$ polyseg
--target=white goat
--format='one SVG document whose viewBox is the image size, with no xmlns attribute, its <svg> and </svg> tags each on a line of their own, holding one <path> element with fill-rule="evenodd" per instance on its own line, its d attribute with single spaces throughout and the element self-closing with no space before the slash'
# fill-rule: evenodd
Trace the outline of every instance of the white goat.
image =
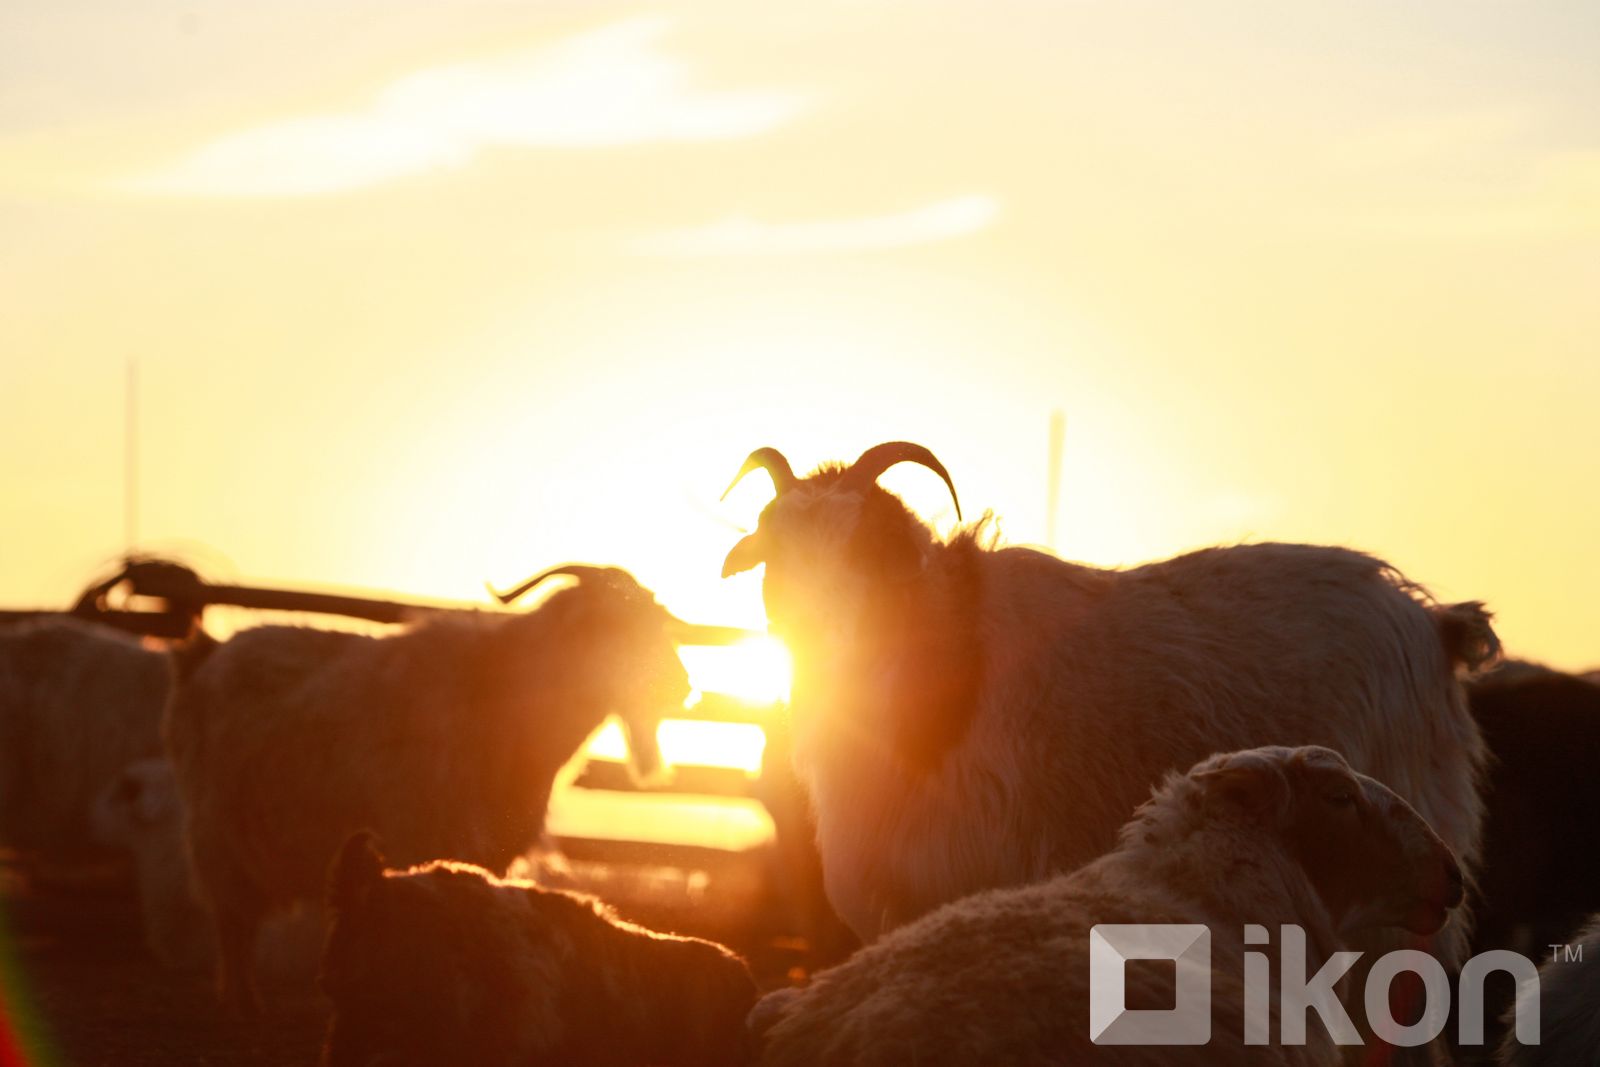
<svg viewBox="0 0 1600 1067">
<path fill-rule="evenodd" d="M 216 923 L 220 994 L 232 1011 L 250 1015 L 257 1003 L 250 967 L 251 949 L 264 916 L 294 901 L 319 898 L 328 864 L 350 833 L 375 829 L 403 864 L 447 855 L 501 870 L 539 837 L 554 775 L 612 710 L 621 716 L 638 770 L 648 773 L 658 764 L 655 729 L 661 714 L 682 703 L 689 686 L 671 636 L 672 617 L 625 571 L 568 566 L 547 571 L 510 596 L 555 573 L 579 575 L 579 585 L 558 591 L 530 613 L 514 616 L 440 615 L 398 635 L 382 637 L 268 626 L 240 634 L 205 657 L 174 693 L 165 732 L 183 796 L 194 880 Z"/>
<path fill-rule="evenodd" d="M 171 681 L 167 656 L 141 647 L 137 641 L 102 626 L 62 617 L 0 628 L 0 843 L 51 860 L 74 860 L 97 852 L 88 819 L 96 797 L 128 762 L 161 754 L 160 719 Z"/>
<path fill-rule="evenodd" d="M 145 940 L 153 956 L 164 966 L 186 970 L 206 968 L 216 961 L 210 920 L 193 887 L 183 836 L 182 804 L 173 768 L 165 757 L 138 761 L 130 765 L 104 789 L 91 814 L 93 833 L 98 842 L 129 853 L 135 864 Z M 268 920 L 257 946 L 255 969 L 277 985 L 302 986 L 314 976 L 324 937 L 324 917 L 320 903 L 311 903 Z"/>
<path fill-rule="evenodd" d="M 146 943 L 155 957 L 166 966 L 177 968 L 199 968 L 210 962 L 212 954 L 208 922 L 191 884 L 182 831 L 182 806 L 171 764 L 164 758 L 147 758 L 130 764 L 102 790 L 91 811 L 92 834 L 100 844 L 127 851 L 134 860 Z"/>
<path fill-rule="evenodd" d="M 1281 947 L 1281 925 L 1297 925 L 1305 934 L 1307 975 L 1315 973 L 1351 931 L 1391 925 L 1426 934 L 1439 928 L 1462 897 L 1461 873 L 1447 847 L 1402 799 L 1325 748 L 1266 748 L 1210 758 L 1182 777 L 1173 775 L 1122 829 L 1117 849 L 1076 872 L 1024 887 L 987 891 L 945 906 L 891 933 L 805 986 L 768 994 L 749 1017 L 763 1067 L 938 1067 L 977 1064 L 1033 1065 L 1085 1063 L 1112 1065 L 1205 1064 L 1317 1067 L 1339 1063 L 1341 1052 L 1318 1022 L 1308 1021 L 1304 1046 L 1286 1043 L 1278 1026 L 1276 997 L 1253 1022 L 1266 1045 L 1245 1046 L 1245 924 L 1262 924 Z M 1201 924 L 1209 928 L 1210 1043 L 1204 1048 L 1092 1044 L 1089 993 L 1090 929 L 1099 923 Z M 1185 960 L 1168 970 L 1132 964 L 1124 969 L 1126 1006 L 1171 1007 L 1196 961 Z"/>
<path fill-rule="evenodd" d="M 733 481 L 764 467 L 778 488 L 755 530 L 728 553 L 724 577 L 766 563 L 763 592 L 771 628 L 787 642 L 795 661 L 792 708 L 797 767 L 810 788 L 829 897 L 856 932 L 869 940 L 940 905 L 983 889 L 1025 883 L 1080 866 L 1110 848 L 1117 828 L 1163 774 L 1217 751 L 1267 744 L 1329 744 L 1415 805 L 1470 868 L 1478 853 L 1481 811 L 1476 785 L 1484 750 L 1454 672 L 1491 656 L 1499 648 L 1480 604 L 1431 607 L 1419 590 L 1378 559 L 1342 548 L 1272 543 L 1213 548 L 1125 571 L 1095 569 L 1025 548 L 994 549 L 980 542 L 981 523 L 943 541 L 875 480 L 897 462 L 916 462 L 952 482 L 940 462 L 922 446 L 899 442 L 872 447 L 849 467 L 830 465 L 799 479 L 776 449 L 756 450 Z M 1465 936 L 1452 927 L 1440 954 L 1459 961 Z"/>
</svg>

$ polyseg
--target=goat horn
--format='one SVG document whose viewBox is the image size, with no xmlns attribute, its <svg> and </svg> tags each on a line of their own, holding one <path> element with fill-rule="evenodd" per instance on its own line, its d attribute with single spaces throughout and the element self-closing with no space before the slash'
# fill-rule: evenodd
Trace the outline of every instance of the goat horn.
<svg viewBox="0 0 1600 1067">
<path fill-rule="evenodd" d="M 514 589 L 504 592 L 498 592 L 490 585 L 489 592 L 502 604 L 510 604 L 548 578 L 561 575 L 571 576 L 580 580 L 613 581 L 625 573 L 616 568 L 582 564 L 566 564 L 550 568 L 529 579 Z"/>
<path fill-rule="evenodd" d="M 757 469 L 765 469 L 770 474 L 778 495 L 782 495 L 794 486 L 798 480 L 794 474 L 788 460 L 777 449 L 770 447 L 762 447 L 751 452 L 738 472 L 724 491 L 720 499 L 725 499 L 747 474 Z"/>
<path fill-rule="evenodd" d="M 898 441 L 879 444 L 865 451 L 846 472 L 845 483 L 854 487 L 864 487 L 875 483 L 880 476 L 890 468 L 902 462 L 912 462 L 927 468 L 940 476 L 948 487 L 955 505 L 958 521 L 962 519 L 960 503 L 951 477 L 941 462 L 926 447 L 909 442 Z"/>
</svg>

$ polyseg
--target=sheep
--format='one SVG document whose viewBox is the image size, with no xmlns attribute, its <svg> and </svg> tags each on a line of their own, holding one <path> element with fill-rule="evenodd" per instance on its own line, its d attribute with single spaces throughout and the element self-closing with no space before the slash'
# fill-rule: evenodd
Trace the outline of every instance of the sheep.
<svg viewBox="0 0 1600 1067">
<path fill-rule="evenodd" d="M 1574 956 L 1549 959 L 1538 971 L 1538 986 L 1528 992 L 1539 1000 L 1537 1042 L 1524 1043 L 1513 1025 L 1514 1016 L 1508 1012 L 1505 1037 L 1498 1051 L 1500 1067 L 1593 1067 L 1600 1062 L 1600 914 L 1592 915 L 1569 944 Z"/>
<path fill-rule="evenodd" d="M 953 902 L 899 928 L 803 987 L 780 990 L 765 997 L 749 1016 L 762 1067 L 1079 1063 L 1151 1065 L 1194 1061 L 1196 1048 L 1092 1044 L 1088 984 L 1091 929 L 1100 924 L 1199 924 L 1210 930 L 1211 1031 L 1204 1062 L 1219 1064 L 1333 1064 L 1341 1057 L 1328 1032 L 1308 1022 L 1305 1046 L 1293 1045 L 1263 1015 L 1254 1020 L 1267 1047 L 1245 1047 L 1245 924 L 1264 926 L 1281 946 L 1285 924 L 1304 931 L 1306 974 L 1314 974 L 1352 932 L 1392 926 L 1423 935 L 1440 929 L 1464 894 L 1461 871 L 1447 846 L 1403 799 L 1375 780 L 1354 772 L 1336 751 L 1313 747 L 1269 747 L 1209 757 L 1183 775 L 1171 774 L 1120 831 L 1116 849 L 1075 872 L 1030 885 L 982 892 Z M 1189 960 L 1170 969 L 1129 966 L 1126 1006 L 1176 1005 L 1179 970 L 1201 965 Z"/>
<path fill-rule="evenodd" d="M 102 855 L 91 834 L 90 813 L 98 794 L 129 762 L 161 754 L 160 720 L 170 685 L 170 669 L 166 657 L 115 631 L 79 620 L 56 616 L 0 628 L 0 843 L 51 862 L 72 862 Z"/>
<path fill-rule="evenodd" d="M 369 833 L 357 833 L 343 847 L 330 875 L 329 906 L 334 916 L 319 980 L 334 1007 L 324 1052 L 324 1067 L 363 1067 L 367 1064 L 559 1065 L 563 1067 L 733 1067 L 746 1061 L 743 1019 L 756 1001 L 756 986 L 743 960 L 718 943 L 652 932 L 623 921 L 590 896 L 497 878 L 480 867 L 440 860 L 405 870 L 388 870 Z"/>
<path fill-rule="evenodd" d="M 431 617 L 397 635 L 381 637 L 274 626 L 245 631 L 203 657 L 173 695 L 164 730 L 182 793 L 191 863 L 197 889 L 211 913 L 219 951 L 218 988 L 222 1001 L 236 1015 L 251 1016 L 260 1006 L 248 962 L 262 917 L 293 902 L 318 897 L 328 863 L 350 832 L 367 826 L 379 831 L 402 863 L 447 856 L 502 870 L 540 836 L 553 776 L 612 710 L 620 714 L 638 773 L 652 774 L 660 761 L 654 733 L 662 711 L 682 703 L 690 689 L 669 630 L 675 620 L 626 571 L 571 565 L 550 569 L 504 597 L 509 600 L 556 574 L 580 578 L 527 614 L 498 616 L 455 613 Z"/>
<path fill-rule="evenodd" d="M 1585 915 L 1600 909 L 1600 853 L 1591 815 L 1600 799 L 1593 772 L 1600 763 L 1600 687 L 1581 678 L 1525 663 L 1509 663 L 1473 681 L 1468 688 L 1471 709 L 1492 757 L 1484 788 L 1487 814 L 1474 951 L 1506 948 L 1532 955 L 1574 928 Z"/>
<path fill-rule="evenodd" d="M 875 480 L 901 461 L 921 464 L 956 489 L 944 466 L 923 446 L 893 441 L 867 450 L 852 466 L 827 465 L 800 479 L 776 448 L 751 452 L 729 489 L 754 469 L 767 469 L 778 492 L 756 525 L 726 556 L 724 578 L 765 563 L 763 594 L 770 627 L 792 651 L 795 760 L 812 798 L 828 896 L 846 923 L 868 941 L 951 900 L 985 889 L 1032 882 L 1086 863 L 1112 846 L 1117 827 L 1161 775 L 1213 752 L 1270 743 L 1330 745 L 1413 803 L 1471 869 L 1477 857 L 1481 811 L 1476 785 L 1484 750 L 1456 678 L 1457 666 L 1477 667 L 1499 646 L 1480 603 L 1437 606 L 1384 562 L 1350 549 L 1274 543 L 1211 548 L 1128 570 L 1100 570 L 1022 547 L 992 548 L 981 521 L 944 541 Z M 1453 927 L 1439 948 L 1452 963 L 1464 954 L 1464 936 Z"/>
</svg>

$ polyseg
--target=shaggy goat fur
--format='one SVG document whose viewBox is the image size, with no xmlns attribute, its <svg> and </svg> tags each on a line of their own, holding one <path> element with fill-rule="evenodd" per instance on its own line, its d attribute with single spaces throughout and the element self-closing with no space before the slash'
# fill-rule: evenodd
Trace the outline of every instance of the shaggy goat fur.
<svg viewBox="0 0 1600 1067">
<path fill-rule="evenodd" d="M 588 581 L 557 592 L 528 614 L 513 616 L 438 615 L 397 636 L 382 637 L 268 626 L 241 634 L 212 652 L 177 690 L 165 731 L 183 795 L 196 886 L 214 917 L 220 954 L 219 988 L 226 1005 L 246 1015 L 256 1008 L 248 961 L 258 925 L 270 911 L 320 894 L 328 864 L 350 832 L 375 828 L 403 864 L 447 855 L 501 870 L 539 837 L 554 776 L 610 711 L 619 712 L 642 770 L 653 769 L 658 715 L 687 697 L 687 678 L 665 625 L 671 616 L 626 574 L 616 581 Z"/>
<path fill-rule="evenodd" d="M 1500 1063 L 1505 1067 L 1593 1067 L 1600 1062 L 1600 915 L 1594 915 L 1575 937 L 1566 940 L 1581 947 L 1582 959 L 1563 959 L 1547 962 L 1539 971 L 1540 1029 L 1538 1045 L 1524 1045 L 1518 1039 L 1507 1017 L 1507 1034 L 1500 1048 Z"/>
<path fill-rule="evenodd" d="M 756 998 L 756 987 L 743 961 L 720 944 L 648 931 L 620 920 L 591 897 L 496 878 L 476 866 L 440 861 L 405 870 L 388 870 L 366 834 L 356 834 L 344 847 L 330 879 L 329 902 L 334 918 L 320 979 L 335 1008 L 324 1055 L 325 1067 L 358 1067 L 379 1062 L 397 1067 L 458 1063 L 497 1067 L 732 1067 L 746 1059 L 743 1020 Z"/>
<path fill-rule="evenodd" d="M 1101 923 L 1204 924 L 1210 931 L 1212 1028 L 1203 1061 L 1209 1064 L 1329 1065 L 1342 1054 L 1317 1021 L 1308 1021 L 1304 1046 L 1284 1045 L 1274 1024 L 1263 1047 L 1244 1046 L 1244 925 L 1264 924 L 1277 942 L 1281 925 L 1296 924 L 1306 933 L 1307 973 L 1314 973 L 1354 930 L 1394 925 L 1422 933 L 1438 929 L 1462 895 L 1460 873 L 1448 849 L 1406 802 L 1374 780 L 1357 775 L 1331 750 L 1266 748 L 1207 759 L 1182 777 L 1171 776 L 1123 829 L 1117 849 L 1072 874 L 1020 888 L 987 891 L 947 905 L 888 935 L 806 986 L 769 994 L 750 1015 L 762 1067 L 880 1067 L 1003 1064 L 1013 1067 L 1077 1063 L 1157 1065 L 1195 1062 L 1197 1049 L 1183 1047 L 1092 1045 L 1089 1015 L 1089 930 Z M 1125 970 L 1129 1006 L 1173 1005 L 1178 971 L 1130 964 Z"/>
<path fill-rule="evenodd" d="M 1506 948 L 1534 957 L 1576 927 L 1584 917 L 1600 908 L 1600 836 L 1593 822 L 1600 795 L 1594 772 L 1600 765 L 1600 687 L 1578 677 L 1521 663 L 1507 664 L 1473 681 L 1468 688 L 1471 707 L 1492 756 L 1483 794 L 1487 810 L 1473 951 Z"/>
<path fill-rule="evenodd" d="M 1412 802 L 1471 869 L 1478 852 L 1481 807 L 1476 786 L 1484 750 L 1456 677 L 1457 666 L 1475 666 L 1498 648 L 1481 605 L 1434 606 L 1382 561 L 1352 550 L 1287 543 L 1212 548 L 1125 571 L 1096 570 L 1026 548 L 990 549 L 972 527 L 943 542 L 893 495 L 833 465 L 800 480 L 784 472 L 756 530 L 729 552 L 725 575 L 766 563 L 763 592 L 772 629 L 786 640 L 796 661 L 792 704 L 797 768 L 810 787 L 829 898 L 855 931 L 868 940 L 956 898 L 1073 869 L 1108 850 L 1123 819 L 1163 775 L 1217 751 L 1281 743 L 1329 745 Z M 1439 950 L 1448 962 L 1461 959 L 1465 936 L 1453 926 Z M 897 445 L 903 459 L 927 455 L 915 446 Z"/>
<path fill-rule="evenodd" d="M 130 761 L 161 754 L 160 720 L 171 682 L 166 656 L 139 646 L 138 641 L 91 623 L 61 617 L 0 628 L 0 843 L 50 859 L 76 860 L 100 851 L 93 841 L 89 819 L 95 798 Z"/>
</svg>

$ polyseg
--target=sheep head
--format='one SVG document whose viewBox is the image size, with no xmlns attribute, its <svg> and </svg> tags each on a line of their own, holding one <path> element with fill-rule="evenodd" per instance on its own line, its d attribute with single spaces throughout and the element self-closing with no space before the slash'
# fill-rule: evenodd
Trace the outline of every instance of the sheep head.
<svg viewBox="0 0 1600 1067">
<path fill-rule="evenodd" d="M 1339 753 L 1318 745 L 1296 748 L 1265 747 L 1212 758 L 1190 773 L 1203 787 L 1206 807 L 1244 817 L 1280 832 L 1339 927 L 1346 932 L 1394 926 L 1427 935 L 1441 928 L 1463 896 L 1463 875 L 1451 851 L 1406 801 L 1381 783 L 1352 769 Z"/>
<path fill-rule="evenodd" d="M 609 688 L 607 699 L 623 726 L 635 774 L 647 779 L 660 769 L 661 760 L 656 731 L 663 715 L 682 706 L 690 691 L 687 674 L 677 651 L 676 642 L 691 625 L 675 617 L 625 569 L 581 564 L 568 564 L 547 569 L 513 589 L 495 596 L 507 605 L 548 579 L 559 576 L 576 578 L 579 584 L 550 598 L 552 606 L 558 598 L 574 601 L 590 638 L 587 653 L 596 657 L 587 668 Z"/>
<path fill-rule="evenodd" d="M 952 479 L 940 461 L 926 447 L 906 442 L 889 442 L 869 448 L 850 466 L 826 465 L 804 478 L 795 476 L 786 458 L 773 447 L 752 451 L 729 486 L 728 492 L 753 470 L 764 469 L 771 475 L 777 494 L 761 513 L 757 529 L 734 546 L 723 563 L 724 578 L 766 564 L 763 594 L 771 626 L 802 655 L 814 641 L 841 648 L 851 645 L 873 589 L 915 578 L 927 564 L 936 544 L 933 531 L 895 496 L 876 484 L 879 476 L 901 462 L 914 462 L 936 473 L 948 487 L 960 518 L 960 505 Z"/>
</svg>

